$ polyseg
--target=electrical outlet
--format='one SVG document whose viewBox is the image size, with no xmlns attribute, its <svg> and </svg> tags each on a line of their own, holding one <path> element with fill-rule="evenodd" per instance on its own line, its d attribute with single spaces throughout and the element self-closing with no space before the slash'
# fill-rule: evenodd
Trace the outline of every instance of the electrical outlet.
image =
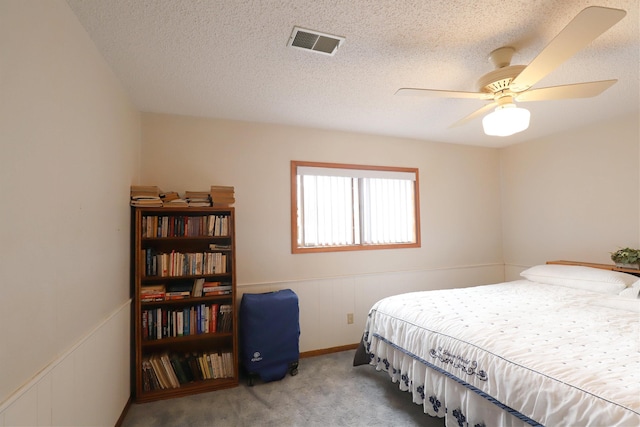
<svg viewBox="0 0 640 427">
<path fill-rule="evenodd" d="M 354 322 L 353 313 L 347 313 L 347 324 L 353 324 Z"/>
</svg>

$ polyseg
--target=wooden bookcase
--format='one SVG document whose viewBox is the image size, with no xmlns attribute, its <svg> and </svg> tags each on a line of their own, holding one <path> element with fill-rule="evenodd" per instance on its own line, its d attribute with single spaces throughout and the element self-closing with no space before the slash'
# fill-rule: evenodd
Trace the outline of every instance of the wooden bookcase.
<svg viewBox="0 0 640 427">
<path fill-rule="evenodd" d="M 236 290 L 235 254 L 235 212 L 233 207 L 169 208 L 133 207 L 132 212 L 132 283 L 133 317 L 132 385 L 135 402 L 145 402 L 238 386 L 238 326 L 235 302 Z M 141 293 L 164 285 L 166 292 L 190 288 L 199 279 L 209 287 L 219 285 L 230 289 L 223 294 L 204 296 L 185 295 L 170 299 L 169 295 Z M 171 373 L 166 370 L 172 368 L 175 374 L 171 386 Z M 162 378 L 152 378 L 164 375 L 164 388 Z"/>
</svg>

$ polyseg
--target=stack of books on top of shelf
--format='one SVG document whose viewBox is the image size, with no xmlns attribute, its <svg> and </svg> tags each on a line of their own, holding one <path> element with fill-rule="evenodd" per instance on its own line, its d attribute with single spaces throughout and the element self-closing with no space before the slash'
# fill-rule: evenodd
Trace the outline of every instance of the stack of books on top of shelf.
<svg viewBox="0 0 640 427">
<path fill-rule="evenodd" d="M 132 185 L 130 188 L 131 205 L 141 207 L 162 207 L 163 203 L 160 196 L 161 190 L 156 186 L 150 186 Z"/>
<path fill-rule="evenodd" d="M 160 196 L 162 200 L 165 207 L 187 207 L 189 203 L 185 199 L 180 197 L 179 193 L 174 191 L 162 193 L 161 192 Z"/>
<path fill-rule="evenodd" d="M 203 282 L 202 293 L 203 296 L 226 295 L 231 294 L 232 290 L 232 285 L 228 283 L 216 282 Z"/>
<path fill-rule="evenodd" d="M 211 201 L 209 192 L 205 191 L 185 191 L 185 197 L 190 207 L 206 207 L 211 206 Z"/>
<path fill-rule="evenodd" d="M 235 195 L 233 186 L 211 186 L 210 192 L 210 196 L 213 204 L 213 206 L 229 206 L 235 204 Z"/>
<path fill-rule="evenodd" d="M 193 286 L 191 283 L 185 282 L 176 282 L 168 285 L 166 290 L 165 299 L 168 300 L 186 299 L 191 297 L 191 293 Z"/>
<path fill-rule="evenodd" d="M 165 300 L 166 293 L 165 284 L 158 284 L 156 285 L 148 285 L 142 286 L 140 292 L 140 296 L 141 302 L 148 302 L 161 301 Z"/>
</svg>

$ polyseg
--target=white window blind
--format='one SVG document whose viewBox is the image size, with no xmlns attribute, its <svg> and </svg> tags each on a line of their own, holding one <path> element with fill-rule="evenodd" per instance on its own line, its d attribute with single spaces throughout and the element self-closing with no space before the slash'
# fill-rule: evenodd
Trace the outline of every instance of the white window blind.
<svg viewBox="0 0 640 427">
<path fill-rule="evenodd" d="M 417 170 L 406 170 L 402 168 L 391 168 L 335 167 L 302 165 L 295 167 L 296 201 L 296 231 L 298 248 L 324 248 L 415 244 L 417 240 Z"/>
<path fill-rule="evenodd" d="M 369 244 L 410 243 L 415 242 L 415 227 L 413 195 L 414 187 L 414 180 L 372 178 L 362 178 L 360 184 L 362 194 L 361 199 L 362 210 L 363 242 Z"/>
</svg>

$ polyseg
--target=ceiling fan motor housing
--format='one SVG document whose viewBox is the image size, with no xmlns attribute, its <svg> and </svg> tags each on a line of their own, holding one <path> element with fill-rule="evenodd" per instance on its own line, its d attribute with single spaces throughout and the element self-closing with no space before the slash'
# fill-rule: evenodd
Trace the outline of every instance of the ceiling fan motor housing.
<svg viewBox="0 0 640 427">
<path fill-rule="evenodd" d="M 507 66 L 496 69 L 482 76 L 477 82 L 477 87 L 479 91 L 493 94 L 508 90 L 512 81 L 527 67 L 523 65 L 515 65 L 511 66 Z"/>
</svg>

